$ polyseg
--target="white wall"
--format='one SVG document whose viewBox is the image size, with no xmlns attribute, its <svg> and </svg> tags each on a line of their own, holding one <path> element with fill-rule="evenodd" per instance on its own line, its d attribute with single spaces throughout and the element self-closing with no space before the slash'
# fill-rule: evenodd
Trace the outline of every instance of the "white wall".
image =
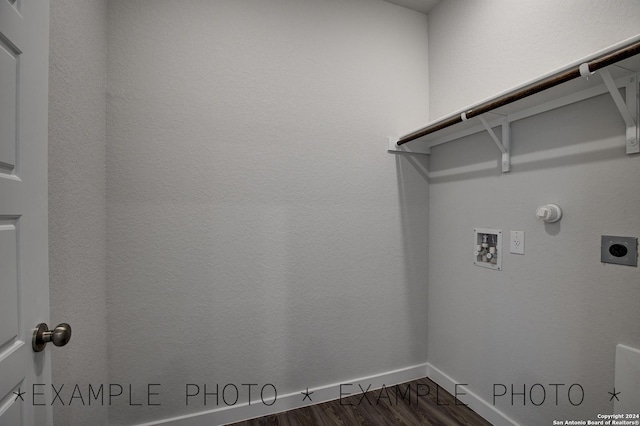
<svg viewBox="0 0 640 426">
<path fill-rule="evenodd" d="M 428 310 L 428 362 L 491 404 L 494 384 L 514 385 L 517 393 L 537 383 L 547 386 L 547 403 L 537 408 L 517 395 L 513 406 L 509 395 L 496 401 L 496 408 L 524 425 L 550 424 L 555 419 L 585 419 L 614 410 L 608 392 L 613 390 L 615 344 L 621 343 L 640 348 L 639 269 L 600 263 L 600 236 L 604 234 L 640 236 L 640 225 L 634 216 L 640 206 L 640 195 L 634 188 L 640 178 L 639 156 L 625 156 L 624 123 L 608 95 L 514 123 L 512 128 L 513 170 L 507 174 L 499 173 L 497 149 L 485 133 L 434 148 L 430 160 L 430 171 L 448 176 L 430 180 L 430 244 Z M 506 0 L 464 2 L 443 1 L 429 14 L 430 93 L 432 118 L 436 118 L 559 67 L 636 34 L 640 26 L 640 8 L 637 1 L 600 2 L 596 1 L 540 1 L 514 2 Z M 473 228 L 477 226 L 526 231 L 525 256 L 505 254 L 502 272 L 474 267 L 471 258 Z M 545 226 L 534 218 L 536 206 L 555 201 L 564 208 L 565 216 L 559 224 Z M 585 388 L 586 400 L 576 409 L 567 401 L 567 387 L 576 382 Z M 556 407 L 552 383 L 566 384 Z M 491 166 L 472 172 L 472 166 L 487 161 Z M 446 174 L 457 167 L 462 172 Z"/>
<path fill-rule="evenodd" d="M 108 308 L 110 380 L 142 392 L 149 383 L 162 383 L 162 406 L 148 408 L 114 404 L 110 419 L 115 424 L 128 424 L 217 408 L 200 404 L 185 406 L 185 384 L 273 383 L 282 394 L 426 362 L 426 306 L 428 191 L 420 160 L 397 158 L 386 153 L 386 137 L 421 125 L 428 115 L 427 16 L 380 1 L 361 0 L 152 1 L 109 1 L 107 196 Z"/>
<path fill-rule="evenodd" d="M 517 1 L 499 0 L 444 0 L 429 13 L 429 37 L 431 118 L 435 119 L 559 68 L 638 33 L 638 18 L 640 7 L 637 1 L 631 0 L 602 1 L 598 0 L 571 0 L 559 1 L 521 0 Z"/>
<path fill-rule="evenodd" d="M 63 386 L 64 406 L 57 401 L 53 407 L 55 425 L 107 424 L 107 406 L 83 404 L 76 399 L 74 404 L 68 405 L 73 387 L 78 384 L 86 396 L 88 384 L 107 383 L 106 298 L 106 210 L 105 206 L 106 80 L 106 0 L 56 0 L 51 3 L 50 36 L 49 175 L 50 284 L 51 327 L 63 322 L 71 323 L 73 332 L 72 339 L 66 347 L 52 349 L 53 382 L 58 390 Z"/>
</svg>

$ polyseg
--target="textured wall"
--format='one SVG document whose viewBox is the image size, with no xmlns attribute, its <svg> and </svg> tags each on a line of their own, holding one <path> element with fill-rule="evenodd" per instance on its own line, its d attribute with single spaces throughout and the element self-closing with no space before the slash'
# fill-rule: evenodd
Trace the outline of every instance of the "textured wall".
<svg viewBox="0 0 640 426">
<path fill-rule="evenodd" d="M 521 0 L 517 1 L 499 0 L 446 0 L 439 3 L 429 14 L 429 37 L 431 118 L 435 119 L 564 66 L 639 32 L 638 19 L 640 8 L 636 0 L 603 1 L 599 0 L 571 0 L 559 1 Z"/>
<path fill-rule="evenodd" d="M 142 407 L 114 404 L 110 418 L 113 424 L 128 424 L 216 408 L 199 404 L 185 406 L 185 384 L 274 383 L 281 394 L 422 363 L 426 360 L 427 186 L 419 160 L 399 158 L 386 153 L 386 137 L 423 124 L 428 114 L 427 16 L 380 1 L 354 0 L 147 1 L 109 1 L 108 120 L 107 172 L 109 351 L 110 379 L 116 383 L 132 383 L 134 392 L 143 392 L 149 382 L 162 384 L 162 407 Z"/>
<path fill-rule="evenodd" d="M 513 406 L 509 395 L 496 403 L 496 407 L 523 425 L 551 424 L 553 419 L 591 418 L 614 409 L 608 393 L 613 389 L 615 345 L 621 343 L 640 348 L 639 268 L 600 264 L 600 234 L 640 236 L 640 226 L 634 215 L 640 207 L 640 194 L 633 189 L 640 178 L 639 156 L 624 155 L 624 124 L 608 94 L 512 124 L 513 170 L 505 175 L 498 171 L 498 151 L 485 133 L 434 148 L 429 169 L 442 177 L 430 180 L 430 239 L 428 317 L 428 361 L 492 404 L 493 384 L 515 385 L 515 393 L 538 382 L 547 387 L 546 403 L 537 408 L 517 395 Z M 640 26 L 640 9 L 636 1 L 600 2 L 515 2 L 507 1 L 444 1 L 431 12 L 429 19 L 431 110 L 434 118 L 552 70 L 637 33 Z M 525 256 L 505 254 L 502 272 L 475 267 L 471 259 L 473 227 L 501 228 L 507 235 L 510 230 L 526 231 Z M 536 206 L 555 201 L 564 208 L 565 216 L 559 224 L 545 226 L 534 218 Z M 585 402 L 574 408 L 567 400 L 567 386 L 563 387 L 556 407 L 552 384 L 581 384 L 585 390 Z M 541 401 L 538 387 L 533 400 Z"/>
<path fill-rule="evenodd" d="M 49 153 L 49 214 L 51 326 L 68 321 L 73 329 L 72 341 L 65 347 L 52 350 L 53 381 L 58 390 L 63 384 L 64 406 L 57 401 L 53 407 L 55 425 L 107 424 L 106 407 L 94 404 L 83 406 L 77 398 L 72 405 L 68 405 L 73 387 L 78 383 L 86 398 L 88 384 L 107 383 L 106 300 L 106 265 L 105 152 L 106 130 L 106 0 L 55 0 L 51 4 L 50 53 Z"/>
</svg>

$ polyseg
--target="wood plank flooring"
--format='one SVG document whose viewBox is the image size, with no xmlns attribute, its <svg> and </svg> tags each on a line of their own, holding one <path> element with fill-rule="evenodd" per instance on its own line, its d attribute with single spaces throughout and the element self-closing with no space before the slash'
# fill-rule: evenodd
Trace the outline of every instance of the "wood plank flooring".
<svg viewBox="0 0 640 426">
<path fill-rule="evenodd" d="M 332 401 L 233 424 L 232 426 L 305 426 L 328 425 L 357 426 L 401 425 L 414 426 L 418 425 L 449 426 L 465 425 L 480 426 L 490 426 L 492 425 L 459 401 L 457 406 L 454 397 L 428 378 L 424 378 L 387 388 L 383 393 L 379 390 L 367 392 L 365 397 L 362 393 Z M 405 393 L 409 384 L 409 394 Z M 398 388 L 400 392 L 396 395 Z"/>
</svg>

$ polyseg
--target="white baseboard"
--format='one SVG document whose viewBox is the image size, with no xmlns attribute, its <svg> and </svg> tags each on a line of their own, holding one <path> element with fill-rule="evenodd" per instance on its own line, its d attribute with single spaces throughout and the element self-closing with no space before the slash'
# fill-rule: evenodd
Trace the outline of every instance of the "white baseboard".
<svg viewBox="0 0 640 426">
<path fill-rule="evenodd" d="M 259 417 L 339 399 L 341 391 L 341 385 L 351 384 L 351 386 L 343 388 L 341 392 L 356 395 L 361 393 L 359 386 L 365 389 L 373 390 L 398 384 L 422 378 L 427 376 L 428 364 L 418 365 L 357 379 L 343 381 L 343 382 L 310 389 L 312 401 L 303 401 L 304 396 L 300 393 L 305 389 L 277 397 L 274 404 L 270 406 L 264 404 L 259 400 L 227 407 L 197 413 L 138 425 L 139 426 L 167 425 L 174 426 L 201 426 L 222 425 Z"/>
<path fill-rule="evenodd" d="M 459 399 L 463 402 L 470 408 L 486 420 L 496 426 L 519 426 L 519 424 L 497 409 L 492 405 L 471 391 L 465 386 L 458 385 L 457 390 L 459 395 L 465 394 Z M 427 363 L 427 376 L 448 392 L 455 396 L 457 382 L 430 363 Z"/>
</svg>

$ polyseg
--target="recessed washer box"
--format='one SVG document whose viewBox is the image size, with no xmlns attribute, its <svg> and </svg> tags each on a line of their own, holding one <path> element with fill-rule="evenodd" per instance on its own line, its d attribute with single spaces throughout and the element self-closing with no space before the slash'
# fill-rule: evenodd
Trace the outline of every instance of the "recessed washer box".
<svg viewBox="0 0 640 426">
<path fill-rule="evenodd" d="M 638 239 L 634 237 L 629 237 L 611 236 L 603 235 L 601 238 L 601 262 L 608 263 L 632 266 L 637 267 L 637 257 Z"/>
<path fill-rule="evenodd" d="M 501 271 L 502 251 L 502 231 L 497 229 L 483 228 L 474 228 L 474 244 L 475 248 L 474 255 L 474 265 Z"/>
</svg>

